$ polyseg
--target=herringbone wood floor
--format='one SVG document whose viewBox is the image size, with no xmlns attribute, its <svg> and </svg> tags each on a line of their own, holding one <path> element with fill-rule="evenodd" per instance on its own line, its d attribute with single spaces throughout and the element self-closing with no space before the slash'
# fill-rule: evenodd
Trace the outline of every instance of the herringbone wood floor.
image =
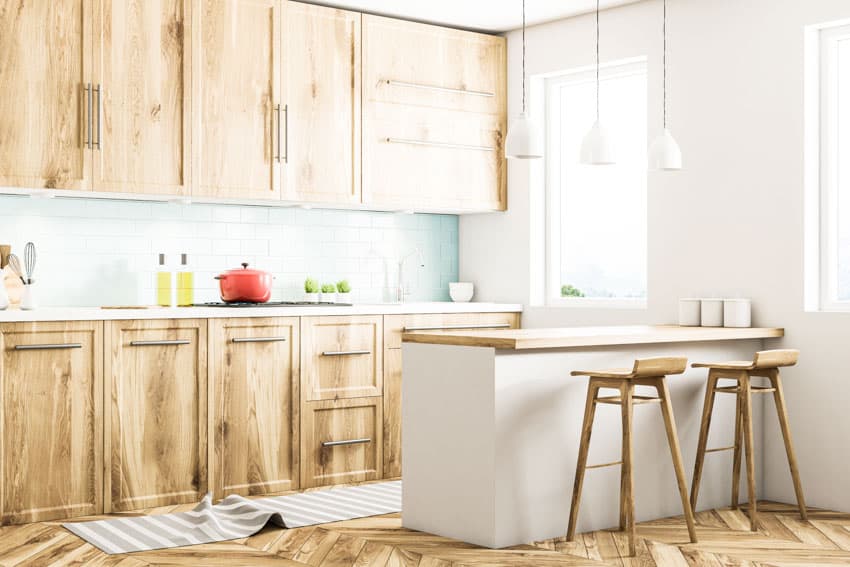
<svg viewBox="0 0 850 567">
<path fill-rule="evenodd" d="M 638 556 L 625 559 L 626 539 L 617 532 L 604 531 L 582 534 L 575 542 L 549 541 L 502 550 L 490 550 L 403 528 L 398 514 L 290 530 L 269 528 L 248 539 L 176 549 L 110 556 L 102 553 L 53 522 L 0 528 L 0 566 L 63 566 L 78 565 L 131 567 L 160 566 L 269 566 L 374 567 L 554 566 L 593 566 L 614 565 L 658 567 L 693 565 L 712 567 L 743 566 L 850 565 L 850 515 L 812 509 L 809 521 L 803 523 L 791 505 L 763 503 L 762 528 L 756 534 L 749 531 L 747 518 L 743 511 L 727 509 L 702 512 L 697 515 L 699 544 L 689 544 L 684 520 L 679 517 L 638 524 Z M 140 513 L 161 513 L 190 509 L 192 505 L 148 510 Z"/>
</svg>

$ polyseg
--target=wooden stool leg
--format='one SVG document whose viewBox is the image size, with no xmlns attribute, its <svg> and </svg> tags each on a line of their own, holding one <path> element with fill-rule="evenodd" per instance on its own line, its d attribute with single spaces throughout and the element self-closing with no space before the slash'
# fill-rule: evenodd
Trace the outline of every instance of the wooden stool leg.
<svg viewBox="0 0 850 567">
<path fill-rule="evenodd" d="M 795 452 L 792 441 L 783 390 L 781 382 L 780 371 L 777 369 L 771 372 L 770 380 L 772 386 L 775 390 L 774 395 L 774 399 L 782 433 L 799 509 L 803 520 L 807 520 L 807 513 Z"/>
<path fill-rule="evenodd" d="M 661 400 L 661 408 L 675 473 L 682 503 L 683 510 L 687 524 L 690 540 L 693 544 L 697 542 L 693 510 L 688 495 L 687 486 L 679 441 L 668 389 L 665 378 L 657 378 L 656 389 Z"/>
<path fill-rule="evenodd" d="M 752 397 L 750 381 L 750 377 L 748 373 L 742 372 L 739 378 L 739 395 L 741 399 L 742 415 L 744 434 L 745 455 L 746 455 L 750 522 L 751 524 L 751 531 L 757 531 L 758 527 L 757 514 L 757 503 L 755 479 L 754 441 L 753 434 L 752 411 Z"/>
<path fill-rule="evenodd" d="M 620 505 L 625 517 L 621 519 L 621 523 L 626 523 L 625 530 L 628 536 L 628 542 L 629 556 L 634 556 L 636 552 L 635 547 L 635 535 L 634 492 L 632 468 L 633 458 L 632 430 L 633 418 L 633 406 L 634 384 L 627 379 L 621 387 L 622 433 L 622 452 Z"/>
<path fill-rule="evenodd" d="M 697 506 L 698 495 L 705 455 L 713 408 L 715 397 L 715 388 L 718 380 L 714 370 L 710 370 L 708 377 L 703 410 L 698 441 L 698 445 L 692 482 L 690 500 L 692 510 L 696 510 Z"/>
<path fill-rule="evenodd" d="M 592 377 L 588 384 L 586 403 L 581 434 L 580 443 L 572 496 L 569 523 L 566 539 L 570 541 L 574 541 L 577 520 L 585 471 L 586 467 L 589 447 L 595 414 L 596 398 L 599 390 L 599 386 Z"/>
<path fill-rule="evenodd" d="M 743 429 L 741 391 L 739 390 L 736 396 L 735 423 L 735 427 L 733 457 L 732 476 L 731 507 L 735 510 L 739 504 L 740 474 L 741 470 L 741 463 L 743 440 Z"/>
</svg>

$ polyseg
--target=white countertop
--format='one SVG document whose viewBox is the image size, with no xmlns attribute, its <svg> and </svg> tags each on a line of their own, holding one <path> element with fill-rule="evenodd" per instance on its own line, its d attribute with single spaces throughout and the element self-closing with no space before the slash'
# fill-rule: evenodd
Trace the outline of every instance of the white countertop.
<svg viewBox="0 0 850 567">
<path fill-rule="evenodd" d="M 260 317 L 315 316 L 328 315 L 369 315 L 467 313 L 522 312 L 521 304 L 432 302 L 412 302 L 395 304 L 359 304 L 351 306 L 302 306 L 250 307 L 195 307 L 169 308 L 151 307 L 144 309 L 105 309 L 94 307 L 45 307 L 31 311 L 11 310 L 0 311 L 0 322 L 79 321 L 88 320 L 166 319 Z"/>
</svg>

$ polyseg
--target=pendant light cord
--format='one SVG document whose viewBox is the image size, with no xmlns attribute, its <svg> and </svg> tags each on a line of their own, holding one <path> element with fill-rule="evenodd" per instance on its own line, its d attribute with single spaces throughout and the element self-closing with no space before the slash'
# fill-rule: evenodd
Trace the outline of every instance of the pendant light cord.
<svg viewBox="0 0 850 567">
<path fill-rule="evenodd" d="M 525 0 L 522 0 L 522 114 L 526 115 L 526 23 Z"/>
<path fill-rule="evenodd" d="M 667 125 L 667 0 L 663 0 L 663 127 L 666 131 Z"/>
<path fill-rule="evenodd" d="M 599 37 L 600 39 L 599 26 L 599 17 L 600 5 L 599 0 L 597 0 L 596 5 L 596 120 L 599 121 L 600 113 L 600 44 Z"/>
</svg>

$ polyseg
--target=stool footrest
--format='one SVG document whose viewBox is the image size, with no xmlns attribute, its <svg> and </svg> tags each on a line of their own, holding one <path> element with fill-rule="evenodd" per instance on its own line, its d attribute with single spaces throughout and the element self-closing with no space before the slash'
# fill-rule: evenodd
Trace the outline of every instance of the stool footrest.
<svg viewBox="0 0 850 567">
<path fill-rule="evenodd" d="M 719 393 L 738 393 L 738 386 L 724 386 L 722 387 L 715 387 L 714 392 Z M 772 387 L 751 387 L 750 389 L 752 393 L 771 393 L 776 391 L 776 389 Z"/>
<path fill-rule="evenodd" d="M 623 463 L 622 461 L 615 461 L 617 462 L 603 463 L 604 464 L 590 465 L 586 466 L 585 469 L 595 469 L 615 466 L 620 465 L 624 464 Z"/>
<path fill-rule="evenodd" d="M 728 447 L 724 447 L 708 449 L 705 450 L 705 453 L 711 453 L 716 452 L 727 451 L 732 450 L 736 448 L 736 446 L 730 446 Z"/>
<path fill-rule="evenodd" d="M 657 397 L 636 395 L 632 397 L 633 401 L 633 404 L 637 404 L 660 403 L 661 399 Z M 619 405 L 623 404 L 621 396 L 605 396 L 603 397 L 599 397 L 594 400 L 595 403 L 599 403 Z"/>
</svg>

